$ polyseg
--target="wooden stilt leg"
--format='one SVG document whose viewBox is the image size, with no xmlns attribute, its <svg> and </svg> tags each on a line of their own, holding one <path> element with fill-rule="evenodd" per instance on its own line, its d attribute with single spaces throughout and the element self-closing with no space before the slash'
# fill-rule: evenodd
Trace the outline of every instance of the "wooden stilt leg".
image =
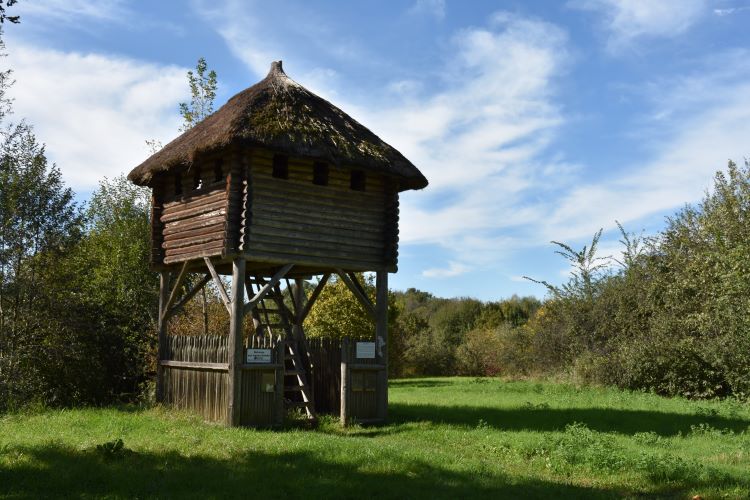
<svg viewBox="0 0 750 500">
<path fill-rule="evenodd" d="M 238 258 L 233 261 L 233 266 L 231 298 L 231 311 L 229 341 L 229 356 L 228 425 L 237 427 L 240 423 L 241 387 L 241 372 L 243 341 L 243 322 L 245 309 L 244 298 L 244 288 L 246 261 L 242 258 Z"/>
<path fill-rule="evenodd" d="M 388 394 L 388 351 L 387 347 L 388 337 L 388 275 L 387 271 L 378 271 L 376 275 L 376 302 L 375 306 L 376 320 L 376 359 L 377 363 L 384 366 L 383 370 L 378 371 L 377 378 L 377 418 L 384 421 L 387 419 Z"/>
<path fill-rule="evenodd" d="M 163 368 L 161 364 L 162 360 L 166 359 L 166 343 L 168 319 L 166 314 L 166 309 L 169 298 L 169 272 L 160 272 L 160 279 L 159 309 L 158 326 L 158 345 L 157 362 L 156 399 L 158 403 L 164 402 L 164 383 Z"/>
</svg>

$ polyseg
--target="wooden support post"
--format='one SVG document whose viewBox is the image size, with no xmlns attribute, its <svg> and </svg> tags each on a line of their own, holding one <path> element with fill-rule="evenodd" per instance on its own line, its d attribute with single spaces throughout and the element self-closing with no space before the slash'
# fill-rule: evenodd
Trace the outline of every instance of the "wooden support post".
<svg viewBox="0 0 750 500">
<path fill-rule="evenodd" d="M 341 352 L 341 376 L 340 399 L 340 421 L 342 426 L 347 426 L 349 423 L 349 400 L 350 388 L 349 355 L 349 339 L 347 338 L 342 339 Z"/>
<path fill-rule="evenodd" d="M 244 286 L 246 263 L 245 258 L 235 258 L 233 263 L 230 328 L 228 343 L 229 353 L 228 425 L 233 426 L 238 426 L 240 422 L 241 388 L 241 374 L 243 342 L 243 320 L 245 311 L 244 298 Z"/>
<path fill-rule="evenodd" d="M 284 381 L 285 351 L 284 342 L 279 338 L 275 347 L 277 367 L 275 371 L 275 388 L 274 425 L 278 426 L 282 426 L 284 422 L 285 411 L 284 408 Z"/>
<path fill-rule="evenodd" d="M 307 342 L 305 336 L 303 326 L 304 317 L 302 316 L 303 312 L 303 301 L 305 296 L 304 285 L 304 279 L 300 278 L 296 278 L 293 299 L 295 305 L 293 331 L 293 335 L 298 349 L 301 355 L 301 360 L 304 368 L 309 390 L 308 396 L 311 401 L 315 401 L 314 397 L 313 377 L 311 360 L 309 355 Z"/>
<path fill-rule="evenodd" d="M 158 403 L 164 403 L 164 369 L 160 361 L 165 360 L 166 352 L 166 347 L 168 318 L 166 314 L 169 297 L 169 286 L 170 276 L 169 272 L 163 271 L 160 274 L 159 314 L 158 317 L 158 347 L 157 364 L 156 399 Z"/>
<path fill-rule="evenodd" d="M 378 271 L 376 275 L 376 302 L 375 306 L 376 312 L 376 362 L 384 367 L 377 375 L 377 418 L 383 421 L 387 420 L 388 394 L 388 351 L 387 347 L 388 337 L 388 275 L 387 271 Z"/>
</svg>

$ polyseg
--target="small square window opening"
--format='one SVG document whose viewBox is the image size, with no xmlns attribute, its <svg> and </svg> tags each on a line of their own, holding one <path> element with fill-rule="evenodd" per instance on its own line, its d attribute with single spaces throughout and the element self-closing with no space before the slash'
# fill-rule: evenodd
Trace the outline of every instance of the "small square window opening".
<svg viewBox="0 0 750 500">
<path fill-rule="evenodd" d="M 323 162 L 315 162 L 313 166 L 313 184 L 317 185 L 326 186 L 328 185 L 329 171 L 328 164 Z"/>
<path fill-rule="evenodd" d="M 358 191 L 365 191 L 366 177 L 364 171 L 355 170 L 351 172 L 350 185 L 350 189 Z"/>
<path fill-rule="evenodd" d="M 182 174 L 178 173 L 176 175 L 175 173 L 174 183 L 174 187 L 175 195 L 178 195 L 177 196 L 181 195 L 183 191 L 182 180 Z"/>
<path fill-rule="evenodd" d="M 222 168 L 223 164 L 222 160 L 219 160 L 215 162 L 213 173 L 214 171 L 214 182 L 218 182 L 222 181 L 224 177 L 223 174 L 223 170 Z"/>
<path fill-rule="evenodd" d="M 288 157 L 285 155 L 276 154 L 273 159 L 273 171 L 272 173 L 273 177 L 283 179 L 288 179 Z"/>
</svg>

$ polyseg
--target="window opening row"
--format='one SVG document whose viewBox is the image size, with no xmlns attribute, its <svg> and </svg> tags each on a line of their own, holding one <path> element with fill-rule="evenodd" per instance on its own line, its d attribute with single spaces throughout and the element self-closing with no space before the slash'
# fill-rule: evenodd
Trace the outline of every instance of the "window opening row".
<svg viewBox="0 0 750 500">
<path fill-rule="evenodd" d="M 330 171 L 328 163 L 322 162 L 313 162 L 313 170 L 312 183 L 316 185 L 325 186 L 329 185 L 329 175 Z M 289 179 L 288 156 L 278 154 L 274 155 L 273 162 L 272 176 L 281 179 Z M 352 170 L 350 176 L 350 189 L 357 191 L 365 191 L 366 187 L 366 173 L 360 170 Z"/>
</svg>

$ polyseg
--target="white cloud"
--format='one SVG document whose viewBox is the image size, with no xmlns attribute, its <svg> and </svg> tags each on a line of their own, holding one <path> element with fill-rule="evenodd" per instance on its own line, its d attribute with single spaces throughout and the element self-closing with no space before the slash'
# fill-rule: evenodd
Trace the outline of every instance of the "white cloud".
<svg viewBox="0 0 750 500">
<path fill-rule="evenodd" d="M 554 101 L 555 82 L 568 67 L 567 36 L 561 29 L 547 22 L 500 12 L 492 16 L 487 26 L 462 30 L 452 39 L 452 54 L 443 73 L 445 80 L 444 91 L 428 94 L 421 75 L 395 81 L 383 90 L 393 96 L 388 106 L 354 101 L 336 90 L 336 72 L 320 68 L 297 75 L 294 63 L 287 66 L 297 81 L 335 103 L 395 147 L 422 169 L 430 182 L 429 191 L 405 195 L 402 199 L 402 242 L 407 243 L 429 243 L 441 245 L 458 253 L 471 254 L 478 263 L 494 260 L 498 251 L 519 244 L 513 237 L 497 235 L 505 228 L 522 225 L 541 216 L 536 208 L 519 202 L 527 190 L 538 191 L 544 177 L 554 174 L 565 180 L 574 168 L 558 158 L 545 158 L 544 154 L 556 130 L 565 121 Z M 262 36 L 253 27 L 262 23 L 240 4 L 230 1 L 210 12 L 202 11 L 216 26 L 233 52 L 256 73 L 264 74 L 271 53 L 294 57 L 280 40 Z M 436 199 L 451 200 L 435 203 Z"/>
<path fill-rule="evenodd" d="M 69 53 L 39 48 L 9 39 L 9 62 L 17 82 L 10 92 L 14 98 L 15 119 L 25 118 L 34 127 L 38 139 L 47 144 L 47 154 L 60 167 L 67 182 L 76 190 L 85 191 L 95 186 L 102 177 L 126 173 L 146 158 L 148 153 L 144 140 L 153 138 L 166 142 L 175 137 L 179 123 L 177 104 L 186 94 L 185 69 L 173 66 L 163 66 L 130 59 L 94 54 Z"/>
<path fill-rule="evenodd" d="M 471 268 L 468 266 L 458 262 L 452 261 L 448 263 L 448 268 L 433 268 L 427 269 L 422 272 L 422 276 L 429 278 L 446 278 L 455 277 L 468 272 Z"/>
<path fill-rule="evenodd" d="M 446 8 L 445 4 L 445 0 L 416 0 L 413 6 L 409 9 L 409 13 L 415 15 L 430 15 L 439 20 L 445 19 L 445 12 Z"/>
<path fill-rule="evenodd" d="M 641 136 L 635 137 L 650 150 L 650 159 L 622 169 L 621 173 L 599 183 L 582 182 L 549 207 L 548 217 L 540 221 L 540 233 L 549 239 L 571 239 L 588 237 L 601 227 L 612 230 L 615 218 L 626 225 L 656 213 L 668 214 L 683 204 L 698 200 L 710 186 L 714 172 L 725 167 L 728 159 L 738 160 L 748 155 L 747 138 L 750 134 L 750 77 L 750 52 L 738 51 L 722 57 L 712 56 L 709 63 L 698 65 L 694 75 L 653 82 L 650 92 L 653 103 L 652 119 L 641 124 Z"/>
<path fill-rule="evenodd" d="M 574 0 L 569 3 L 570 7 L 597 12 L 602 16 L 603 25 L 610 35 L 609 44 L 610 48 L 616 50 L 627 46 L 635 39 L 659 37 L 669 38 L 683 34 L 696 23 L 708 10 L 708 0 Z"/>
<path fill-rule="evenodd" d="M 722 8 L 716 8 L 713 10 L 714 14 L 720 17 L 723 17 L 735 14 L 741 12 L 745 11 L 750 10 L 750 6 L 746 6 L 742 7 Z"/>
<path fill-rule="evenodd" d="M 430 187 L 424 192 L 404 192 L 401 201 L 401 243 L 438 245 L 450 252 L 448 260 L 458 265 L 462 256 L 471 255 L 473 266 L 499 266 L 505 256 L 555 240 L 572 241 L 589 239 L 601 227 L 612 230 L 616 218 L 628 227 L 657 213 L 668 214 L 684 203 L 698 199 L 709 185 L 713 172 L 724 165 L 727 157 L 741 158 L 750 132 L 750 102 L 748 54 L 742 52 L 716 62 L 714 66 L 697 68 L 694 76 L 646 84 L 653 96 L 649 116 L 632 128 L 642 135 L 634 141 L 645 151 L 646 160 L 614 171 L 603 179 L 588 180 L 586 166 L 571 164 L 551 148 L 561 127 L 568 123 L 556 99 L 556 84 L 570 67 L 567 35 L 556 26 L 540 20 L 499 12 L 483 27 L 468 28 L 455 34 L 439 91 L 431 90 L 418 75 L 398 79 L 384 89 L 391 103 L 384 107 L 375 95 L 367 102 L 358 102 L 330 83 L 331 74 L 321 71 L 318 79 L 300 75 L 296 80 L 329 98 L 411 159 L 430 179 Z M 669 27 L 652 27 L 667 11 L 626 2 L 616 10 L 612 28 L 634 36 L 667 36 L 687 29 L 703 9 L 699 3 L 687 3 Z M 230 37 L 227 44 L 251 67 L 259 51 Z M 246 19 L 238 15 L 236 24 L 224 18 L 219 29 L 239 30 Z M 459 268 L 427 269 L 424 276 L 443 276 Z M 280 40 L 267 39 L 267 46 L 279 51 Z M 662 9 L 675 8 L 675 2 L 667 2 Z"/>
<path fill-rule="evenodd" d="M 73 23 L 80 24 L 83 18 L 94 21 L 123 21 L 130 16 L 122 0 L 98 0 L 94 2 L 87 0 L 35 0 L 31 2 L 18 2 L 18 14 L 22 16 L 23 22 L 27 22 L 26 17 L 37 18 L 44 18 L 58 22 L 68 24 Z"/>
</svg>

